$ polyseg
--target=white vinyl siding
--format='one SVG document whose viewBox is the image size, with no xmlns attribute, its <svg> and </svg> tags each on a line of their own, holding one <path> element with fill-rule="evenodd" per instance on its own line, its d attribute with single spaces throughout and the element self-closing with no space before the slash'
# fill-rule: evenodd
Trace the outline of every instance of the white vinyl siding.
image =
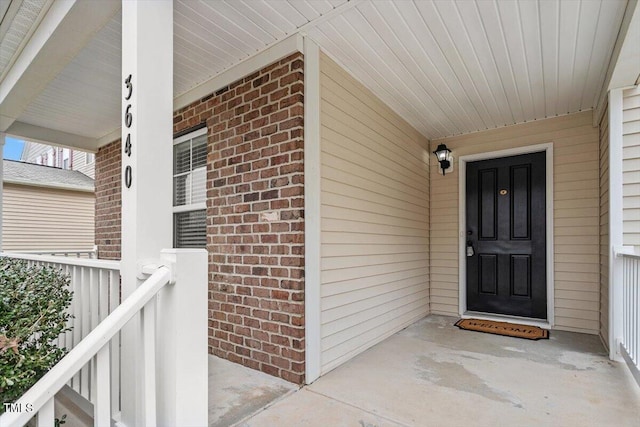
<svg viewBox="0 0 640 427">
<path fill-rule="evenodd" d="M 453 152 L 456 171 L 458 166 L 456 159 L 460 156 L 544 143 L 553 142 L 554 168 L 554 222 L 555 328 L 559 329 L 598 334 L 600 330 L 600 268 L 599 264 L 600 242 L 600 199 L 598 130 L 592 126 L 591 111 L 433 141 L 432 148 L 439 143 L 445 143 Z M 435 156 L 431 156 L 431 312 L 437 314 L 458 315 L 458 174 L 454 173 L 443 176 L 437 172 Z"/>
<path fill-rule="evenodd" d="M 63 168 L 62 156 L 63 150 L 66 150 L 70 155 L 69 167 L 64 168 L 67 169 L 76 170 L 92 178 L 95 178 L 95 155 L 84 151 L 64 149 L 34 142 L 26 141 L 21 159 L 23 161 L 29 163 L 42 164 L 41 160 L 44 156 L 47 160 L 46 164 L 53 161 L 52 153 L 56 151 L 57 164 L 52 166 Z"/>
<path fill-rule="evenodd" d="M 609 247 L 609 123 L 608 106 L 607 106 L 599 125 L 600 173 L 600 220 L 599 224 L 600 228 L 600 335 L 604 343 L 609 345 Z"/>
<path fill-rule="evenodd" d="M 41 164 L 38 160 L 41 156 L 45 156 L 47 152 L 51 150 L 51 146 L 28 141 L 25 141 L 22 155 L 21 160 L 28 163 L 34 163 Z"/>
<path fill-rule="evenodd" d="M 5 183 L 3 191 L 3 251 L 68 250 L 76 250 L 91 251 L 94 246 L 94 232 L 95 198 L 93 192 L 84 192 L 54 189 Z"/>
<path fill-rule="evenodd" d="M 623 91 L 623 245 L 640 246 L 640 85 L 634 88 Z"/>
<path fill-rule="evenodd" d="M 428 169 L 428 141 L 325 55 L 321 55 L 321 323 L 322 374 L 328 371 L 427 314 L 429 310 L 428 269 L 429 178 Z"/>
<path fill-rule="evenodd" d="M 77 150 L 73 150 L 73 160 L 72 169 L 80 172 L 92 178 L 95 178 L 95 154 Z"/>
</svg>

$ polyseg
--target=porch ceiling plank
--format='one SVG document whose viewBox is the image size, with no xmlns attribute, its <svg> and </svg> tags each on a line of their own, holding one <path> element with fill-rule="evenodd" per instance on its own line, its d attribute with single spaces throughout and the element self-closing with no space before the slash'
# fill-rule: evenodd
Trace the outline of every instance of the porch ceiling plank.
<svg viewBox="0 0 640 427">
<path fill-rule="evenodd" d="M 424 72 L 424 68 L 417 64 L 415 55 L 411 55 L 411 49 L 416 47 L 415 39 L 411 39 L 406 31 L 398 32 L 393 29 L 404 27 L 398 22 L 401 18 L 393 3 L 380 3 L 374 8 L 363 8 L 361 12 L 371 27 L 376 29 L 387 48 L 395 58 L 392 63 L 396 63 L 400 65 L 397 70 L 403 74 L 403 79 L 408 81 L 411 90 L 415 92 L 422 106 L 428 110 L 428 119 L 430 123 L 446 132 L 455 131 L 456 127 L 448 114 L 438 114 L 436 110 L 446 108 L 448 113 L 455 114 L 442 96 L 438 96 L 438 92 L 431 80 Z M 396 21 L 390 24 L 386 21 Z"/>
<path fill-rule="evenodd" d="M 514 80 L 519 99 L 524 121 L 530 121 L 537 117 L 535 112 L 534 93 L 536 89 L 532 84 L 531 72 L 529 72 L 528 63 L 527 52 L 533 49 L 525 44 L 524 27 L 524 22 L 530 20 L 527 16 L 521 13 L 520 3 L 514 2 L 500 2 L 498 9 L 504 42 L 505 53 L 510 64 L 511 72 L 511 76 Z M 533 33 L 538 33 L 535 29 Z"/>
<path fill-rule="evenodd" d="M 474 57 L 479 66 L 473 73 L 477 79 L 483 79 L 491 96 L 485 98 L 491 109 L 493 122 L 507 123 L 513 120 L 513 115 L 509 108 L 509 102 L 501 74 L 505 74 L 500 69 L 497 58 L 502 58 L 504 64 L 505 54 L 504 49 L 492 49 L 489 36 L 494 39 L 502 36 L 499 32 L 489 35 L 483 17 L 479 9 L 480 5 L 469 2 L 465 3 L 450 3 L 449 7 L 455 6 L 455 11 L 461 18 L 460 26 L 465 30 L 451 33 L 454 41 L 457 33 L 459 38 L 462 34 L 466 35 L 465 39 L 456 39 L 456 45 L 467 62 Z M 483 13 L 495 21 L 496 17 L 493 10 L 489 9 Z M 454 12 L 447 14 L 451 16 Z M 451 19 L 455 22 L 453 15 Z M 439 7 L 443 9 L 444 5 Z"/>
<path fill-rule="evenodd" d="M 251 8 L 257 11 L 261 16 L 268 17 L 268 19 L 280 28 L 296 28 L 305 24 L 308 20 L 302 15 L 285 2 L 279 2 L 278 6 L 283 6 L 287 9 L 277 7 L 271 2 L 262 0 L 252 2 L 248 2 Z"/>
<path fill-rule="evenodd" d="M 444 32 L 446 29 L 437 20 L 429 18 L 429 13 L 436 13 L 433 9 L 427 11 L 428 16 L 424 16 L 424 5 L 409 3 L 399 3 L 398 8 L 412 31 L 416 32 L 428 55 L 434 60 L 435 70 L 442 75 L 468 116 L 470 121 L 466 127 L 472 126 L 474 130 L 487 129 L 487 112 L 480 111 L 477 107 L 477 92 L 471 86 L 467 70 L 462 64 L 460 56 Z M 446 42 L 446 46 L 441 46 L 442 42 Z M 443 40 L 438 39 L 439 34 Z M 434 29 L 430 28 L 433 23 Z"/>
<path fill-rule="evenodd" d="M 418 120 L 430 123 L 437 129 L 442 127 L 436 122 L 428 119 L 431 114 L 427 106 L 418 95 L 419 91 L 414 79 L 408 72 L 405 64 L 400 61 L 393 50 L 385 43 L 385 37 L 378 32 L 384 28 L 378 28 L 369 23 L 365 13 L 370 14 L 374 4 L 364 4 L 362 8 L 355 8 L 345 12 L 343 16 L 333 20 L 338 26 L 338 31 L 345 31 L 348 41 L 362 42 L 366 38 L 367 49 L 366 54 L 372 61 L 376 61 L 379 65 L 370 65 L 380 69 L 383 75 L 389 75 L 402 90 L 398 91 L 405 100 L 413 105 L 420 106 L 420 110 L 425 111 L 423 119 L 418 116 Z M 393 92 L 394 86 L 389 79 L 385 79 L 388 90 Z"/>
<path fill-rule="evenodd" d="M 257 11 L 256 9 L 248 5 L 247 3 L 239 1 L 228 2 L 228 7 L 233 10 L 242 16 L 244 16 L 256 25 L 258 31 L 263 31 L 273 38 L 278 39 L 282 38 L 294 31 L 295 27 L 293 24 L 283 27 L 279 26 L 273 21 L 268 19 Z"/>
<path fill-rule="evenodd" d="M 506 31 L 510 30 L 511 35 L 516 35 L 521 27 L 520 19 L 512 20 L 503 19 L 509 17 L 508 10 L 505 6 L 500 7 L 494 2 L 480 2 L 476 4 L 480 17 L 482 26 L 491 47 L 491 53 L 497 68 L 497 74 L 506 98 L 506 104 L 511 114 L 504 119 L 504 123 L 516 122 L 524 122 L 527 118 L 523 108 L 523 95 L 517 90 L 513 58 L 517 58 L 519 47 L 515 42 L 515 49 L 509 50 L 507 43 Z M 514 42 L 518 39 L 518 35 L 510 40 Z M 516 16 L 515 10 L 511 15 Z M 518 3 L 509 3 L 513 5 Z"/>
<path fill-rule="evenodd" d="M 602 8 L 602 3 L 594 2 L 582 2 L 580 5 L 580 12 L 578 24 L 577 40 L 575 48 L 575 64 L 587 64 L 585 68 L 578 67 L 574 67 L 572 76 L 571 95 L 568 106 L 568 111 L 581 111 L 583 108 L 583 99 L 585 96 L 585 92 L 593 92 L 592 88 L 588 84 L 589 71 L 593 66 L 592 62 L 593 56 L 593 46 L 596 41 L 598 22 Z"/>
<path fill-rule="evenodd" d="M 558 77 L 558 96 L 555 110 L 561 114 L 565 114 L 569 113 L 569 95 L 574 75 L 576 60 L 576 49 L 578 38 L 578 27 L 582 2 L 560 2 L 558 33 L 558 63 L 557 67 Z"/>
<path fill-rule="evenodd" d="M 252 35 L 252 31 L 255 27 L 251 22 L 245 19 L 236 23 L 228 19 L 215 9 L 217 8 L 206 2 L 191 2 L 184 1 L 175 3 L 175 9 L 189 18 L 197 27 L 197 31 L 206 31 L 209 37 L 213 37 L 218 40 L 223 42 L 236 59 L 240 59 L 246 51 L 254 51 L 259 49 L 265 44 L 259 38 Z"/>
<path fill-rule="evenodd" d="M 543 66 L 539 17 L 540 19 L 538 2 L 520 2 L 518 5 L 523 44 L 521 48 L 525 54 L 528 80 L 533 99 L 534 117 L 545 117 L 544 83 L 543 72 Z"/>
<path fill-rule="evenodd" d="M 216 56 L 224 60 L 227 64 L 232 63 L 235 58 L 241 55 L 242 50 L 213 29 L 213 24 L 209 25 L 209 21 L 191 8 L 186 6 L 184 2 L 175 2 L 174 26 L 176 33 L 174 37 L 181 38 L 188 44 L 200 45 L 209 55 Z"/>
<path fill-rule="evenodd" d="M 304 16 L 307 21 L 311 21 L 317 18 L 322 14 L 314 8 L 313 2 L 303 1 L 294 1 L 288 0 L 287 3 L 293 8 L 301 15 Z"/>
<path fill-rule="evenodd" d="M 322 46 L 330 51 L 332 59 L 343 63 L 348 58 L 356 58 L 356 61 L 351 62 L 352 67 L 351 71 L 360 77 L 362 83 L 366 86 L 370 85 L 374 88 L 368 87 L 382 99 L 394 98 L 398 96 L 397 92 L 389 82 L 385 83 L 382 76 L 375 66 L 369 63 L 365 57 L 360 51 L 352 49 L 349 44 L 349 38 L 343 30 L 341 25 L 348 25 L 348 23 L 340 22 L 336 18 L 331 22 L 323 23 L 322 30 L 318 27 L 310 29 L 309 34 Z M 400 101 L 387 104 L 393 106 L 400 104 L 400 108 L 395 111 L 406 120 L 415 125 L 416 121 L 421 120 L 410 109 L 405 107 L 407 103 Z M 425 126 L 430 126 L 427 122 Z"/>
</svg>

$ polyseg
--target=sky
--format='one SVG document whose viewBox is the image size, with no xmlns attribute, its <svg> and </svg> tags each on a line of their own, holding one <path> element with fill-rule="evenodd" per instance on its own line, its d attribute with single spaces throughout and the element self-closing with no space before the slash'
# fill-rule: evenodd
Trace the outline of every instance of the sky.
<svg viewBox="0 0 640 427">
<path fill-rule="evenodd" d="M 21 156 L 24 146 L 24 141 L 9 137 L 6 137 L 5 142 L 3 156 L 4 159 L 13 160 L 20 160 Z"/>
</svg>

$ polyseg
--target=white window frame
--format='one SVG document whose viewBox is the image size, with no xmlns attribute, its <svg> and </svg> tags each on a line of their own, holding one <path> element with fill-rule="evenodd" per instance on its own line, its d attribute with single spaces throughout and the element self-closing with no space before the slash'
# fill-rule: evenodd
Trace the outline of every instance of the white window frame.
<svg viewBox="0 0 640 427">
<path fill-rule="evenodd" d="M 194 139 L 207 134 L 207 128 L 206 126 L 202 128 L 173 139 L 173 145 L 175 151 L 175 146 L 187 141 Z M 193 203 L 177 206 L 173 206 L 173 214 L 193 211 L 206 210 L 206 201 L 203 202 Z M 177 175 L 172 172 L 172 177 L 174 178 L 181 175 L 191 174 L 195 171 L 192 169 L 188 172 L 182 173 Z M 175 232 L 175 215 L 174 218 L 174 234 L 173 239 L 175 244 L 176 237 Z M 206 194 L 206 176 L 205 178 L 205 196 Z M 206 164 L 204 167 L 206 175 Z M 174 191 L 173 187 L 171 191 Z"/>
</svg>

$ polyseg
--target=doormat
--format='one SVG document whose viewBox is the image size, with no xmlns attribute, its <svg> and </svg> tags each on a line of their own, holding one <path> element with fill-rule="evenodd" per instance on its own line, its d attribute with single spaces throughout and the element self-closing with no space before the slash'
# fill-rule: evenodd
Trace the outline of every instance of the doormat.
<svg viewBox="0 0 640 427">
<path fill-rule="evenodd" d="M 549 331 L 536 326 L 532 326 L 487 320 L 475 319 L 461 319 L 454 324 L 456 326 L 462 329 L 481 332 L 527 339 L 534 340 L 545 339 L 549 339 Z"/>
</svg>

